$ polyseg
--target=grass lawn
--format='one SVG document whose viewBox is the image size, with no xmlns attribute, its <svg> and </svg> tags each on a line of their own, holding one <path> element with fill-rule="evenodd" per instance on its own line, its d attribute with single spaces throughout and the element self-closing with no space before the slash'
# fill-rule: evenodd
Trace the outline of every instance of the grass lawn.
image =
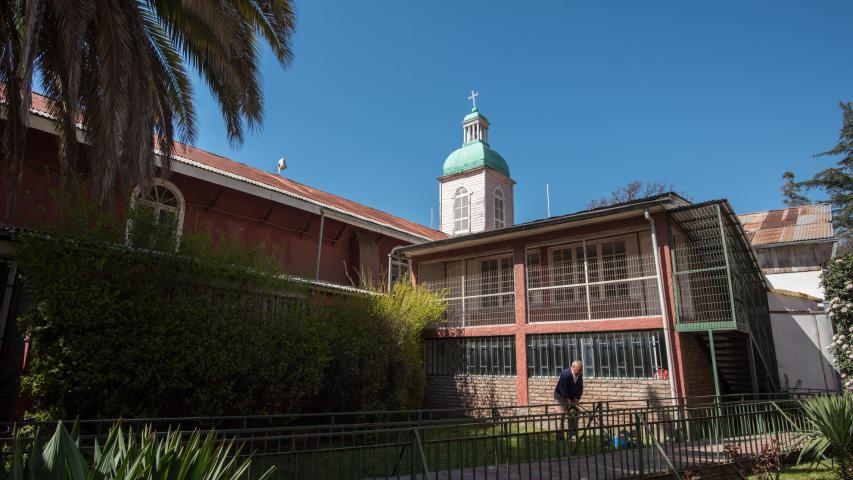
<svg viewBox="0 0 853 480">
<path fill-rule="evenodd" d="M 797 466 L 784 468 L 780 477 L 780 480 L 827 480 L 831 478 L 831 474 L 829 469 L 822 466 L 801 465 Z M 749 476 L 750 480 L 753 480 L 757 478 L 756 476 Z"/>
<path fill-rule="evenodd" d="M 521 464 L 574 455 L 588 455 L 614 449 L 591 430 L 579 440 L 569 440 L 554 431 L 543 431 L 532 423 L 500 426 L 469 425 L 426 428 L 421 433 L 421 447 L 427 464 L 432 471 L 471 467 L 484 467 L 497 464 Z M 407 433 L 395 438 L 371 438 L 367 445 L 332 442 L 303 452 L 282 453 L 271 445 L 271 451 L 259 451 L 255 453 L 249 478 L 254 478 L 270 466 L 277 467 L 272 480 L 298 477 L 321 479 L 356 478 L 378 478 L 410 474 L 413 463 L 417 472 L 421 464 L 420 449 L 413 449 L 412 439 Z"/>
</svg>

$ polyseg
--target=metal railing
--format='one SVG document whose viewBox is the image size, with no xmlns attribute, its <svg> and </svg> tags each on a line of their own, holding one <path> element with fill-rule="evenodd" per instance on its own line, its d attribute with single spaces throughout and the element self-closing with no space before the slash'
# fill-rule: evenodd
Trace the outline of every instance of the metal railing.
<svg viewBox="0 0 853 480">
<path fill-rule="evenodd" d="M 561 406 L 501 407 L 481 409 L 427 410 L 403 412 L 356 412 L 322 415 L 295 415 L 124 420 L 124 424 L 138 431 L 142 425 L 151 425 L 157 431 L 177 428 L 213 431 L 225 438 L 233 438 L 244 445 L 242 455 L 254 455 L 249 478 L 255 478 L 273 465 L 276 479 L 401 478 L 447 479 L 452 478 L 584 478 L 607 479 L 640 478 L 729 462 L 725 446 L 737 444 L 742 455 L 756 455 L 767 442 L 778 441 L 785 452 L 795 448 L 795 436 L 802 428 L 801 403 L 796 399 L 780 394 L 773 400 L 741 396 L 728 398 L 680 399 L 673 405 L 626 406 L 617 401 L 591 404 L 572 414 L 566 414 Z M 81 421 L 81 446 L 89 448 L 110 429 L 111 420 Z M 41 434 L 51 434 L 55 424 L 21 423 L 40 428 Z M 0 435 L 0 444 L 9 442 L 8 432 Z"/>
<path fill-rule="evenodd" d="M 658 285 L 653 255 L 639 255 L 623 254 L 613 258 L 591 259 L 580 257 L 573 261 L 565 262 L 546 267 L 538 265 L 527 265 L 528 322 L 569 321 L 627 318 L 661 315 L 658 293 Z"/>
<path fill-rule="evenodd" d="M 419 284 L 427 286 L 431 290 L 444 293 L 447 302 L 447 307 L 444 317 L 446 327 L 462 327 L 509 324 L 515 323 L 514 269 L 511 255 L 494 258 L 482 258 L 420 265 L 417 280 Z"/>
<path fill-rule="evenodd" d="M 749 333 L 766 378 L 773 386 L 778 387 L 776 361 L 770 322 L 765 282 L 750 245 L 728 203 L 723 201 L 684 207 L 670 213 L 679 226 L 673 232 L 673 245 L 672 265 L 678 328 L 683 331 L 738 330 Z"/>
</svg>

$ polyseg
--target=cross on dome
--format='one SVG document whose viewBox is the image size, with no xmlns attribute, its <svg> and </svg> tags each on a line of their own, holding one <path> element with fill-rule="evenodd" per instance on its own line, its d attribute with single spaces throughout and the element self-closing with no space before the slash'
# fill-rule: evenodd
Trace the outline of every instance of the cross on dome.
<svg viewBox="0 0 853 480">
<path fill-rule="evenodd" d="M 486 143 L 488 142 L 488 130 L 489 124 L 487 119 L 478 110 L 476 103 L 476 99 L 480 94 L 474 90 L 471 90 L 471 95 L 467 98 L 472 101 L 473 107 L 471 111 L 463 120 L 463 145 L 475 141 L 480 141 Z"/>
</svg>

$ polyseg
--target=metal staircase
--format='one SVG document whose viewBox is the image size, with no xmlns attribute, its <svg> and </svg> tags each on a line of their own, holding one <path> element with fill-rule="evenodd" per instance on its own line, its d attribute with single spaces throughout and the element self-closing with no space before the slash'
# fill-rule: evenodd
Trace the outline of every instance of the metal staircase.
<svg viewBox="0 0 853 480">
<path fill-rule="evenodd" d="M 767 299 L 767 285 L 741 225 L 727 201 L 720 200 L 684 207 L 671 211 L 670 237 L 672 241 L 672 268 L 677 316 L 675 329 L 683 334 L 699 335 L 716 374 L 715 385 L 718 394 L 729 393 L 754 393 L 779 390 L 778 377 Z"/>
</svg>

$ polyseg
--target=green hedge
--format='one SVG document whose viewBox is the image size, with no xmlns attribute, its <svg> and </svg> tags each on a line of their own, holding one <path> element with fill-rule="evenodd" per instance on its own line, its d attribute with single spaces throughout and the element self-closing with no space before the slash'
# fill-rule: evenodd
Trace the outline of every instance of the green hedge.
<svg viewBox="0 0 853 480">
<path fill-rule="evenodd" d="M 133 220 L 130 235 L 135 248 L 117 247 L 115 240 L 125 235 L 123 222 L 92 215 L 70 221 L 72 228 L 54 228 L 53 234 L 25 234 L 21 240 L 20 257 L 29 306 L 19 322 L 30 341 L 29 365 L 21 387 L 32 399 L 34 417 L 69 418 L 214 415 L 312 411 L 415 408 L 421 404 L 424 382 L 420 336 L 421 328 L 440 317 L 445 304 L 438 296 L 409 285 L 398 284 L 388 296 L 376 294 L 311 300 L 306 291 L 271 268 L 275 263 L 263 248 L 249 249 L 226 238 L 184 235 L 179 254 L 157 227 L 145 226 L 147 213 Z"/>
<path fill-rule="evenodd" d="M 841 375 L 843 387 L 848 391 L 853 392 L 853 252 L 829 261 L 823 276 L 822 281 L 828 301 L 828 309 L 837 329 L 830 349 L 835 356 L 836 366 Z"/>
</svg>

